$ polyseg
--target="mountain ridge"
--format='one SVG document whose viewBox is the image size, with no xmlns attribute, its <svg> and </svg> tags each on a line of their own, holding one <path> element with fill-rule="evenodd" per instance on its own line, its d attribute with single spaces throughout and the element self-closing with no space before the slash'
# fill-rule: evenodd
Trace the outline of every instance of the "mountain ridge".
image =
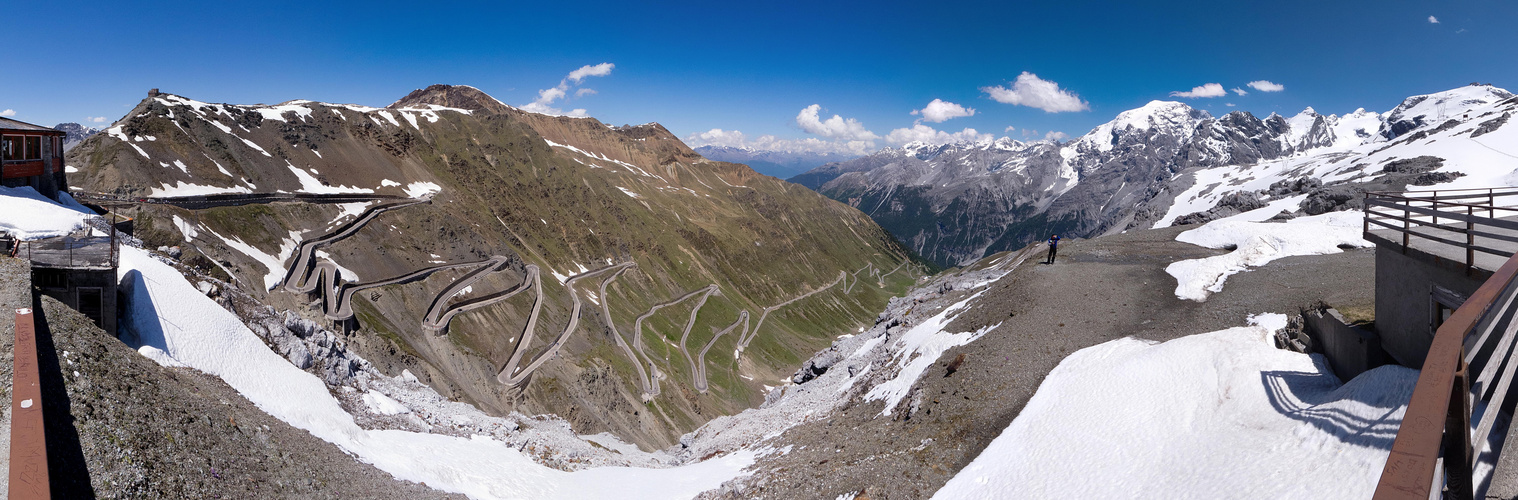
<svg viewBox="0 0 1518 500">
<path fill-rule="evenodd" d="M 1194 172 L 1217 168 L 1237 168 L 1302 155 L 1349 150 L 1380 141 L 1386 143 L 1461 115 L 1455 112 L 1511 99 L 1512 93 L 1484 84 L 1410 98 L 1384 114 L 1359 110 L 1343 115 L 1320 115 L 1310 107 L 1289 118 L 1274 113 L 1262 119 L 1242 110 L 1217 117 L 1179 102 L 1158 100 L 1118 114 L 1115 118 L 1070 141 L 1027 143 L 1008 141 L 889 148 L 861 158 L 823 166 L 789 179 L 864 210 L 917 252 L 943 266 L 964 265 L 990 253 L 1018 247 L 1054 234 L 1087 237 L 1173 222 L 1177 216 L 1169 213 L 1176 196 L 1188 189 Z"/>
<path fill-rule="evenodd" d="M 585 434 L 609 431 L 649 449 L 662 448 L 705 420 L 762 402 L 762 381 L 778 379 L 840 331 L 868 323 L 891 294 L 912 282 L 912 267 L 903 267 L 909 253 L 863 214 L 798 186 L 758 174 L 744 166 L 704 159 L 658 124 L 612 127 L 592 118 L 553 117 L 505 107 L 475 88 L 434 86 L 415 92 L 384 108 L 296 100 L 273 106 L 213 104 L 164 93 L 148 98 L 120 120 L 67 155 L 75 187 L 127 197 L 258 192 L 432 194 L 434 201 L 388 212 L 315 254 L 354 281 L 371 281 L 439 264 L 477 261 L 498 254 L 515 263 L 476 282 L 460 300 L 520 285 L 530 264 L 542 270 L 542 328 L 552 330 L 574 322 L 571 294 L 586 301 L 575 329 L 548 348 L 523 333 L 532 299 L 516 299 L 459 316 L 440 338 L 416 326 L 436 293 L 465 271 L 442 270 L 414 284 L 388 286 L 354 296 L 355 325 L 348 346 L 389 375 L 408 369 L 444 395 L 474 403 L 487 412 L 557 413 Z M 184 261 L 237 283 L 270 306 L 325 321 L 304 296 L 273 289 L 298 244 L 354 217 L 364 206 L 276 204 L 191 210 L 149 204 L 124 209 L 150 246 L 181 246 Z M 658 302 L 715 284 L 720 292 L 703 304 L 671 307 L 641 320 L 643 353 L 619 350 L 611 331 L 631 332 L 634 320 Z M 513 356 L 541 357 L 546 348 L 557 352 L 519 386 L 501 386 L 496 373 Z M 747 311 L 754 315 L 809 291 L 827 292 L 767 314 L 764 331 L 715 335 Z M 636 264 L 599 293 L 593 283 L 573 287 L 571 277 L 629 261 Z M 686 344 L 711 347 L 701 375 L 711 383 L 703 392 L 689 361 L 680 354 Z M 654 381 L 667 389 L 651 396 L 634 381 L 642 364 L 657 369 Z M 866 286 L 832 287 L 840 273 L 875 277 Z M 616 330 L 596 308 L 604 303 Z"/>
</svg>

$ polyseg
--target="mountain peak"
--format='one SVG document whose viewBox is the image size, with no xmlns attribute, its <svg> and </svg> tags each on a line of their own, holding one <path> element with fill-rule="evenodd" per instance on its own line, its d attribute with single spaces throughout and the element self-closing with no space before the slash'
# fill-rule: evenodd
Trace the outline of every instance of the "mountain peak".
<svg viewBox="0 0 1518 500">
<path fill-rule="evenodd" d="M 427 105 L 435 105 L 477 111 L 496 113 L 505 112 L 514 108 L 496 99 L 475 87 L 464 85 L 435 84 L 422 89 L 417 89 L 386 107 L 395 108 L 417 107 Z"/>
</svg>

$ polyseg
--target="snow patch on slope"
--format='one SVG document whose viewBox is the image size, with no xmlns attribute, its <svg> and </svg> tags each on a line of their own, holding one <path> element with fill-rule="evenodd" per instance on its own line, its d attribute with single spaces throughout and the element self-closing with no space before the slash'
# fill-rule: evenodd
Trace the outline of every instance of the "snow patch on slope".
<svg viewBox="0 0 1518 500">
<path fill-rule="evenodd" d="M 1016 419 L 973 461 L 933 496 L 938 499 L 1089 498 L 1368 498 L 1376 485 L 1419 372 L 1401 366 L 1382 366 L 1342 385 L 1318 355 L 1306 355 L 1274 348 L 1269 336 L 1285 324 L 1285 315 L 1269 314 L 1253 317 L 1251 325 L 1157 343 L 1128 337 L 1083 349 L 1067 357 L 1047 377 Z"/>
<path fill-rule="evenodd" d="M 1341 253 L 1340 245 L 1365 248 L 1373 245 L 1362 238 L 1363 216 L 1360 212 L 1334 212 L 1315 216 L 1301 217 L 1281 223 L 1255 222 L 1244 220 L 1218 220 L 1177 235 L 1176 240 L 1211 248 L 1237 247 L 1227 254 L 1172 263 L 1165 270 L 1179 282 L 1175 291 L 1178 298 L 1202 302 L 1211 294 L 1221 291 L 1228 276 L 1289 256 Z"/>
<path fill-rule="evenodd" d="M 0 230 L 22 240 L 30 240 L 63 236 L 84 227 L 84 218 L 95 214 L 85 212 L 83 208 L 64 208 L 56 202 L 45 197 L 30 187 L 24 186 L 13 188 L 0 186 Z"/>
<path fill-rule="evenodd" d="M 269 349 L 237 317 L 201 294 L 172 267 L 141 250 L 123 247 L 120 272 L 127 296 L 123 326 L 140 347 L 151 347 L 168 355 L 156 357 L 162 363 L 180 363 L 219 377 L 266 412 L 339 447 L 400 479 L 425 483 L 440 490 L 467 494 L 476 498 L 625 498 L 629 499 L 688 498 L 742 474 L 742 469 L 753 463 L 755 454 L 744 450 L 684 467 L 661 469 L 603 467 L 568 473 L 539 465 L 529 457 L 495 439 L 479 435 L 468 438 L 390 430 L 369 431 L 358 427 L 317 377 L 300 370 Z"/>
</svg>

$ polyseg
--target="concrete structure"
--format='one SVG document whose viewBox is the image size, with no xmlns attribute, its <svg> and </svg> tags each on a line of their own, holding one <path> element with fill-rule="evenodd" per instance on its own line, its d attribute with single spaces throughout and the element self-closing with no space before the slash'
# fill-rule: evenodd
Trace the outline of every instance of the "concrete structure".
<svg viewBox="0 0 1518 500">
<path fill-rule="evenodd" d="M 1400 365 L 1421 368 L 1436 329 L 1518 250 L 1518 212 L 1502 206 L 1518 202 L 1518 190 L 1504 188 L 1500 190 L 1477 190 L 1388 193 L 1372 193 L 1368 200 L 1365 238 L 1376 244 L 1376 329 L 1386 350 Z"/>
<path fill-rule="evenodd" d="M 33 286 L 41 293 L 54 298 L 94 320 L 97 326 L 108 332 L 116 332 L 118 281 L 117 276 L 119 242 L 114 233 L 107 236 L 94 236 L 94 228 L 88 228 L 77 233 L 62 237 L 17 243 L 16 257 L 31 261 Z"/>
<path fill-rule="evenodd" d="M 1323 354 L 1338 377 L 1342 380 L 1349 380 L 1368 370 L 1387 364 L 1389 360 L 1378 335 L 1370 331 L 1349 324 L 1336 309 L 1325 307 L 1315 307 L 1302 312 L 1305 330 L 1312 343 L 1311 351 Z"/>
<path fill-rule="evenodd" d="M 0 117 L 0 184 L 9 187 L 31 186 L 45 196 L 56 199 L 59 191 L 66 191 L 67 185 L 64 169 L 63 141 L 66 135 L 63 131 Z"/>
<path fill-rule="evenodd" d="M 1406 248 L 1380 231 L 1373 231 L 1369 239 L 1377 244 L 1375 309 L 1376 329 L 1384 349 L 1399 364 L 1415 368 L 1421 367 L 1437 328 L 1500 266 L 1484 267 L 1481 258 L 1468 274 L 1463 257 L 1456 261 L 1450 254 L 1456 249 L 1430 240 L 1413 239 Z"/>
</svg>

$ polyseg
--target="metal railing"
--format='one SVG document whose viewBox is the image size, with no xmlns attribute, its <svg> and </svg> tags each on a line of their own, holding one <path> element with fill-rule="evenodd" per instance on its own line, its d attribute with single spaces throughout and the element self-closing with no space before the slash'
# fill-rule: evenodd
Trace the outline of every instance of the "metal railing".
<svg viewBox="0 0 1518 500">
<path fill-rule="evenodd" d="M 67 268 L 113 268 L 118 266 L 120 239 L 114 226 L 103 217 L 96 216 L 85 219 L 86 225 L 95 230 L 105 232 L 106 236 L 95 236 L 92 231 L 87 236 L 77 234 L 45 239 L 26 241 L 15 241 L 11 249 L 12 256 L 28 260 L 38 267 Z"/>
<path fill-rule="evenodd" d="M 1518 220 L 1506 219 L 1518 215 L 1518 188 L 1482 188 L 1472 189 L 1396 192 L 1366 192 L 1364 202 L 1364 231 L 1367 239 L 1382 239 L 1372 233 L 1372 229 L 1388 229 L 1399 233 L 1404 254 L 1414 238 L 1426 239 L 1464 249 L 1467 273 L 1475 267 L 1477 252 L 1507 258 L 1515 254 L 1512 250 L 1490 246 L 1496 242 L 1505 242 L 1514 244 L 1501 246 L 1518 247 Z M 1477 237 L 1487 240 L 1478 242 Z"/>
<path fill-rule="evenodd" d="M 1518 295 L 1518 257 L 1510 258 L 1437 329 L 1375 493 L 1377 499 L 1426 499 L 1440 496 L 1469 499 L 1483 486 L 1472 478 L 1477 459 L 1489 441 L 1510 389 L 1518 363 L 1513 357 L 1518 328 L 1518 321 L 1514 321 L 1515 299 Z M 1471 423 L 1476 403 L 1486 403 L 1474 431 Z M 1473 381 L 1469 373 L 1472 368 L 1480 371 Z"/>
</svg>

